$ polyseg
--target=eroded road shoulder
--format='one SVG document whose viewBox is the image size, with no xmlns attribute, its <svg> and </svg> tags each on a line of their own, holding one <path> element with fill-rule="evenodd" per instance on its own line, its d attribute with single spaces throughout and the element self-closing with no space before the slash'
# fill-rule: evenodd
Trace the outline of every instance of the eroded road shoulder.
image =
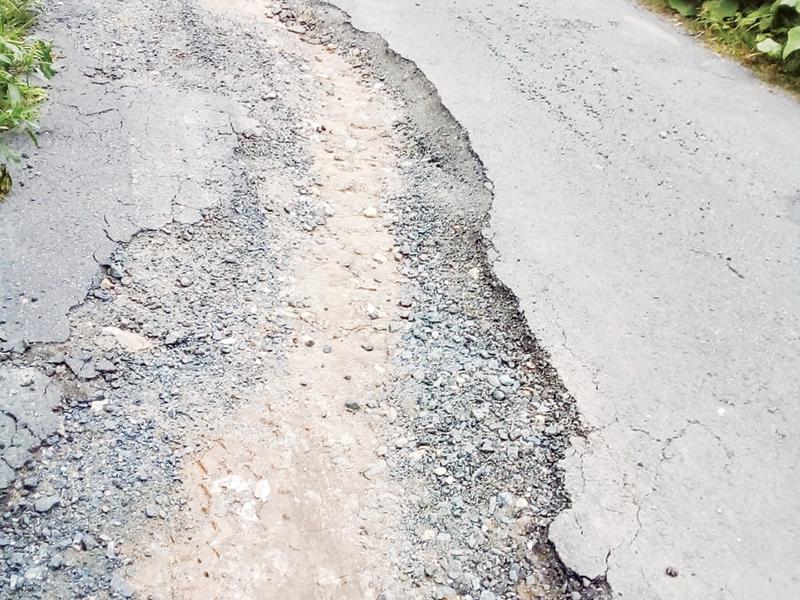
<svg viewBox="0 0 800 600">
<path fill-rule="evenodd" d="M 547 525 L 567 504 L 558 463 L 579 424 L 572 401 L 526 328 L 514 299 L 491 274 L 481 233 L 492 192 L 465 136 L 415 66 L 390 53 L 380 39 L 357 34 L 334 10 L 265 3 L 174 0 L 163 5 L 157 19 L 132 19 L 137 37 L 158 42 L 158 70 L 189 90 L 216 81 L 215 90 L 249 110 L 240 123 L 230 123 L 236 154 L 221 165 L 233 191 L 201 209 L 198 224 L 179 222 L 135 235 L 100 274 L 92 295 L 69 314 L 71 337 L 61 345 L 38 345 L 8 356 L 8 366 L 40 373 L 63 415 L 63 428 L 11 488 L 2 524 L 3 556 L 0 567 L 9 597 L 276 598 L 477 598 L 604 599 L 606 585 L 566 572 L 547 540 Z M 131 3 L 129 15 L 149 14 L 143 4 Z"/>
</svg>

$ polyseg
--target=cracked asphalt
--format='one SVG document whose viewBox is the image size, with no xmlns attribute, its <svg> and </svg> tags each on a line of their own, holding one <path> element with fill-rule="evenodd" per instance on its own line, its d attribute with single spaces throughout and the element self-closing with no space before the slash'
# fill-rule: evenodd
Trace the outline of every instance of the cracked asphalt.
<svg viewBox="0 0 800 600">
<path fill-rule="evenodd" d="M 627 1 L 489 3 L 422 0 L 334 0 L 359 29 L 379 33 L 397 53 L 415 62 L 437 88 L 446 107 L 465 128 L 495 187 L 489 236 L 496 251 L 494 270 L 518 297 L 529 324 L 576 400 L 589 434 L 573 440 L 572 454 L 563 462 L 573 505 L 552 524 L 550 536 L 568 566 L 587 576 L 606 575 L 613 591 L 624 598 L 795 598 L 800 580 L 800 519 L 797 514 L 800 371 L 800 272 L 798 224 L 800 108 L 794 99 L 757 81 L 743 68 L 710 52 L 671 23 Z"/>
<path fill-rule="evenodd" d="M 10 499 L 0 522 L 0 597 L 131 597 L 142 544 L 169 522 L 185 526 L 187 499 L 179 489 L 184 461 L 207 447 L 214 428 L 274 382 L 293 330 L 290 267 L 303 241 L 327 224 L 330 198 L 319 198 L 306 143 L 329 133 L 320 122 L 311 65 L 326 64 L 326 53 L 339 53 L 361 84 L 402 113 L 384 136 L 402 134 L 403 159 L 395 166 L 405 191 L 380 203 L 395 246 L 387 248 L 414 293 L 387 330 L 403 336 L 393 363 L 403 374 L 382 380 L 386 398 L 356 404 L 389 446 L 375 453 L 414 508 L 404 513 L 388 579 L 398 589 L 436 598 L 669 599 L 795 598 L 800 580 L 800 519 L 797 515 L 800 373 L 800 199 L 797 103 L 699 45 L 671 24 L 624 0 L 496 3 L 419 0 L 333 0 L 363 33 L 353 32 L 329 4 L 247 0 L 169 0 L 165 3 L 80 1 L 52 6 L 41 26 L 64 56 L 43 119 L 40 147 L 26 146 L 12 197 L 0 207 L 0 487 Z M 334 396 L 337 418 L 355 418 Z M 373 292 L 381 277 L 357 289 Z"/>
<path fill-rule="evenodd" d="M 112 73 L 96 69 L 84 53 L 70 47 L 69 40 L 61 40 L 56 32 L 56 43 L 69 58 L 55 82 L 53 98 L 46 111 L 40 149 L 27 147 L 24 169 L 33 176 L 20 181 L 19 201 L 1 205 L 0 244 L 8 249 L 0 266 L 3 293 L 0 308 L 0 340 L 9 349 L 36 342 L 64 341 L 68 335 L 66 312 L 84 298 L 99 265 L 107 265 L 109 255 L 118 242 L 126 242 L 140 230 L 155 230 L 170 222 L 192 223 L 200 220 L 200 210 L 214 206 L 217 196 L 230 188 L 230 176 L 223 163 L 232 155 L 237 125 L 247 126 L 241 107 L 208 93 L 179 90 L 169 86 L 116 84 Z M 64 174 L 56 183 L 41 174 L 50 170 Z M 168 137 L 155 134 L 165 127 L 175 133 Z M 50 133 L 47 128 L 50 123 L 59 125 Z M 80 156 L 74 152 L 76 146 L 82 149 Z"/>
</svg>

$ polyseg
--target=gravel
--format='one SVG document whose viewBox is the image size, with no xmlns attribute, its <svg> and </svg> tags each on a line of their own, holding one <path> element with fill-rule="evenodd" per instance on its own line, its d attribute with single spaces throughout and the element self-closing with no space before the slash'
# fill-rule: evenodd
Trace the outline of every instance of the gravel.
<svg viewBox="0 0 800 600">
<path fill-rule="evenodd" d="M 343 14 L 322 5 L 323 30 L 345 48 L 354 38 L 362 49 L 358 62 L 407 108 L 396 127 L 407 142 L 402 172 L 405 192 L 376 209 L 378 213 L 396 215 L 391 225 L 404 275 L 411 281 L 399 304 L 398 316 L 403 320 L 403 342 L 397 354 L 397 369 L 404 374 L 393 391 L 399 426 L 406 430 L 401 443 L 385 439 L 386 459 L 390 472 L 418 499 L 406 516 L 407 535 L 417 546 L 399 562 L 411 585 L 426 589 L 436 598 L 512 599 L 525 595 L 542 598 L 605 598 L 609 593 L 603 580 L 592 582 L 567 571 L 547 539 L 547 524 L 568 505 L 558 464 L 572 436 L 581 430 L 573 402 L 527 327 L 514 296 L 492 275 L 488 246 L 481 234 L 487 227 L 492 190 L 464 132 L 443 108 L 435 91 L 412 64 L 392 53 L 378 37 L 353 31 Z"/>
</svg>

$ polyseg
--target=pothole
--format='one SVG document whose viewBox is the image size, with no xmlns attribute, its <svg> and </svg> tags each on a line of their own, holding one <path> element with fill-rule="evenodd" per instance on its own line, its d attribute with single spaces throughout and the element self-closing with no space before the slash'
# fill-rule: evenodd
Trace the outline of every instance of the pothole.
<svg viewBox="0 0 800 600">
<path fill-rule="evenodd" d="M 173 75 L 189 87 L 202 85 L 224 64 L 220 86 L 241 97 L 261 125 L 239 133 L 237 160 L 228 165 L 235 190 L 195 226 L 178 225 L 139 235 L 117 257 L 89 300 L 71 313 L 72 338 L 61 346 L 35 347 L 14 363 L 37 368 L 63 390 L 64 429 L 31 470 L 35 486 L 16 485 L 2 527 L 15 552 L 0 565 L 18 597 L 140 596 L 156 598 L 499 598 L 582 599 L 606 598 L 605 584 L 568 573 L 547 541 L 547 525 L 568 503 L 557 464 L 580 425 L 571 399 L 528 330 L 513 297 L 492 274 L 482 233 L 492 193 L 465 134 L 441 105 L 435 91 L 414 66 L 388 51 L 381 40 L 355 31 L 330 7 L 206 1 L 176 4 L 190 58 L 177 58 Z M 258 64 L 273 60 L 269 78 L 257 76 Z"/>
</svg>

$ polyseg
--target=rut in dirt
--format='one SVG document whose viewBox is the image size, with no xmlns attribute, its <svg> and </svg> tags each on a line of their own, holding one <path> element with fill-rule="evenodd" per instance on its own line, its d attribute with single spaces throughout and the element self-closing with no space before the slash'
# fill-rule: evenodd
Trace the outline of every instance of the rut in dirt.
<svg viewBox="0 0 800 600">
<path fill-rule="evenodd" d="M 606 585 L 566 572 L 547 540 L 547 525 L 568 503 L 557 464 L 580 425 L 571 400 L 527 329 L 514 298 L 493 276 L 483 236 L 492 190 L 464 132 L 443 108 L 434 90 L 414 66 L 388 51 L 381 40 L 352 30 L 341 14 L 324 5 L 171 0 L 156 14 L 129 2 L 133 38 L 157 39 L 158 76 L 188 90 L 215 84 L 215 92 L 246 108 L 251 125 L 231 131 L 238 145 L 233 159 L 213 165 L 232 182 L 196 224 L 175 223 L 137 236 L 111 258 L 112 268 L 99 275 L 95 294 L 70 313 L 71 338 L 60 346 L 38 346 L 9 360 L 16 367 L 37 369 L 62 391 L 63 435 L 43 450 L 26 477 L 13 488 L 1 531 L 16 550 L 0 559 L 10 597 L 307 598 L 604 598 Z M 81 356 L 86 366 L 106 361 L 114 368 L 80 374 L 66 359 Z M 41 498 L 57 498 L 47 510 L 34 509 Z"/>
</svg>

